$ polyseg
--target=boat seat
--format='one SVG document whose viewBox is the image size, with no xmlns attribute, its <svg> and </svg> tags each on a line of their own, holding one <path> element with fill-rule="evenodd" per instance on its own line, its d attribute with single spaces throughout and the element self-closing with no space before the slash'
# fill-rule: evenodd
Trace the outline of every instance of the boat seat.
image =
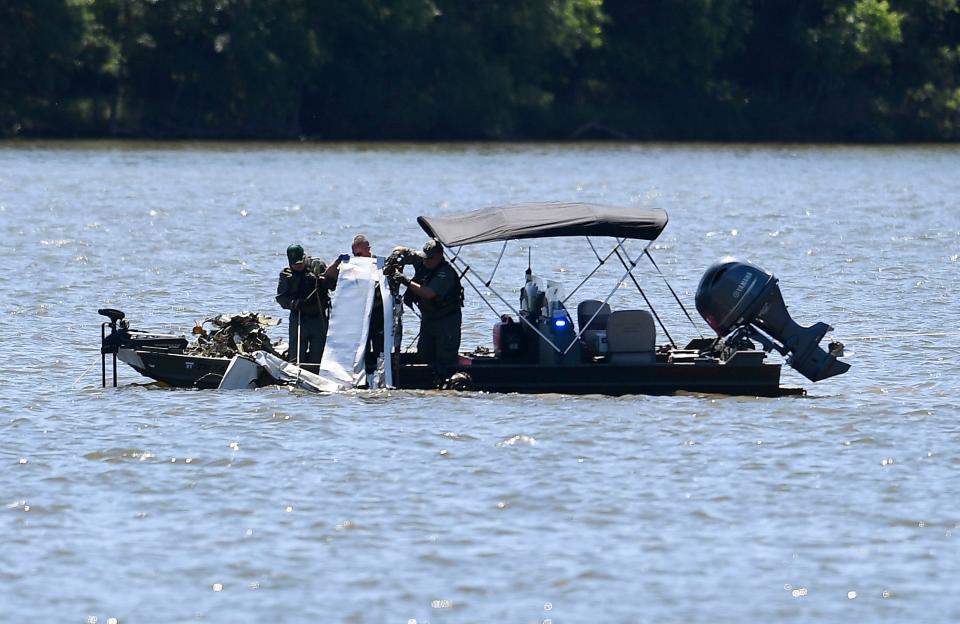
<svg viewBox="0 0 960 624">
<path fill-rule="evenodd" d="M 655 362 L 656 332 L 652 314 L 645 310 L 619 310 L 611 313 L 607 320 L 608 361 L 612 363 L 629 364 L 651 364 Z"/>
<path fill-rule="evenodd" d="M 578 324 L 581 330 L 601 330 L 606 329 L 607 320 L 611 312 L 610 305 L 597 300 L 585 300 L 580 302 L 577 308 Z M 592 318 L 596 312 L 596 317 L 590 322 L 591 316 Z M 589 327 L 584 327 L 589 322 Z"/>
<path fill-rule="evenodd" d="M 607 323 L 611 310 L 609 305 L 598 300 L 584 300 L 577 305 L 578 324 L 581 330 L 581 341 L 583 345 L 583 354 L 589 358 L 595 356 L 606 354 L 606 335 Z M 597 316 L 591 321 L 591 317 Z"/>
</svg>

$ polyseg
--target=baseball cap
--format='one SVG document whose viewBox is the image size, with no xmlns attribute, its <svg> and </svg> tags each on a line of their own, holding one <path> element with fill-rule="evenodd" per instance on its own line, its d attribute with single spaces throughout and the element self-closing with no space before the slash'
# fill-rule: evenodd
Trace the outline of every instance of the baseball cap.
<svg viewBox="0 0 960 624">
<path fill-rule="evenodd" d="M 289 264 L 292 265 L 304 261 L 305 255 L 303 247 L 298 244 L 293 244 L 288 247 L 286 252 Z"/>
<path fill-rule="evenodd" d="M 423 252 L 426 258 L 430 258 L 437 254 L 443 253 L 442 246 L 438 240 L 431 238 L 424 244 L 423 248 Z"/>
</svg>

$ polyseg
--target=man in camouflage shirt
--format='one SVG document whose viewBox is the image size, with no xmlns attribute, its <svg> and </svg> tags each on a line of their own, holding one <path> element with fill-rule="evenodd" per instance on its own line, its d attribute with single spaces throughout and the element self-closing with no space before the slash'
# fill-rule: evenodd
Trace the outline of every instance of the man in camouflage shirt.
<svg viewBox="0 0 960 624">
<path fill-rule="evenodd" d="M 295 243 L 287 248 L 289 266 L 280 271 L 276 299 L 282 308 L 289 310 L 289 342 L 288 361 L 296 362 L 298 354 L 300 363 L 320 363 L 324 347 L 328 326 L 330 299 L 329 292 L 336 288 L 336 273 L 342 260 L 338 258 L 329 268 L 320 260 L 307 257 L 301 245 Z"/>
</svg>

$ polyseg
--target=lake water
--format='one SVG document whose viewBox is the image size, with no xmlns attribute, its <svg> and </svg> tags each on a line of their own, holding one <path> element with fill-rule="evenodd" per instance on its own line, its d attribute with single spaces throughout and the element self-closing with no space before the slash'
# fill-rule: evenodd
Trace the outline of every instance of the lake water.
<svg viewBox="0 0 960 624">
<path fill-rule="evenodd" d="M 550 144 L 506 145 L 0 143 L 0 294 L 5 319 L 0 367 L 0 620 L 12 622 L 512 622 L 954 622 L 960 620 L 960 429 L 955 397 L 960 393 L 960 147 L 880 147 Z M 362 231 L 381 255 L 397 244 L 420 246 L 425 239 L 414 218 L 513 202 L 557 199 L 664 208 L 671 220 L 652 253 L 689 309 L 702 270 L 726 253 L 751 260 L 777 275 L 793 317 L 805 324 L 825 320 L 846 343 L 851 372 L 815 385 L 785 367 L 784 382 L 805 385 L 808 396 L 776 399 L 712 396 L 618 398 L 385 392 L 312 395 L 276 388 L 231 392 L 162 390 L 121 364 L 119 388 L 100 389 L 98 307 L 121 307 L 137 328 L 181 332 L 212 314 L 250 309 L 283 316 L 272 298 L 288 243 L 332 260 Z M 538 242 L 532 250 L 533 269 L 571 289 L 596 261 L 584 240 Z M 708 331 L 703 322 L 692 328 L 650 266 L 641 265 L 640 281 L 678 342 Z M 492 285 L 512 302 L 523 279 L 528 249 L 516 243 L 508 247 Z M 463 347 L 490 343 L 493 315 L 468 288 Z M 497 245 L 465 250 L 479 275 L 488 278 L 501 248 Z M 604 267 L 589 293 L 606 295 L 621 275 Z M 613 296 L 614 307 L 639 305 L 630 283 Z"/>
</svg>

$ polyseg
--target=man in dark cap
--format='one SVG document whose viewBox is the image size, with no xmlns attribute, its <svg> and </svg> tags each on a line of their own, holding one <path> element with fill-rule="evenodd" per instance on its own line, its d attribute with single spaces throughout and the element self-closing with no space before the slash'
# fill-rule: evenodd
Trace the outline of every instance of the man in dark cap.
<svg viewBox="0 0 960 624">
<path fill-rule="evenodd" d="M 416 270 L 412 280 L 399 273 L 397 280 L 408 287 L 404 301 L 415 303 L 421 311 L 421 328 L 417 350 L 421 362 L 435 365 L 442 377 L 451 368 L 457 365 L 461 335 L 463 291 L 457 271 L 445 259 L 442 245 L 436 239 L 429 239 L 424 246 L 422 254 L 416 254 L 405 248 L 396 248 L 391 256 L 398 258 L 396 265 L 413 264 Z"/>
<path fill-rule="evenodd" d="M 318 259 L 307 257 L 301 244 L 292 244 L 287 249 L 288 266 L 280 272 L 276 298 L 281 307 L 290 311 L 289 322 L 289 343 L 288 360 L 310 363 L 320 363 L 325 344 L 328 325 L 330 302 L 329 292 L 336 288 L 336 276 L 342 256 L 329 267 Z"/>
</svg>

